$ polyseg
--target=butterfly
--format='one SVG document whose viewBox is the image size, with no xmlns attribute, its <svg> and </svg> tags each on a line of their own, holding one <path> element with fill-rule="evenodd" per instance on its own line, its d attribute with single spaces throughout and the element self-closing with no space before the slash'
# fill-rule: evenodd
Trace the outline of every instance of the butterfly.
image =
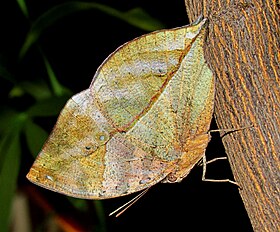
<svg viewBox="0 0 280 232">
<path fill-rule="evenodd" d="M 173 29 L 156 31 L 137 38 L 121 46 L 106 59 L 101 65 L 94 76 L 89 88 L 77 94 L 70 98 L 61 112 L 54 128 L 26 177 L 32 182 L 50 190 L 74 197 L 88 199 L 102 199 L 118 197 L 149 188 L 159 182 L 169 183 L 180 182 L 203 157 L 210 138 L 208 131 L 213 112 L 214 98 L 214 76 L 205 61 L 203 50 L 207 27 L 207 18 L 194 24 Z"/>
</svg>

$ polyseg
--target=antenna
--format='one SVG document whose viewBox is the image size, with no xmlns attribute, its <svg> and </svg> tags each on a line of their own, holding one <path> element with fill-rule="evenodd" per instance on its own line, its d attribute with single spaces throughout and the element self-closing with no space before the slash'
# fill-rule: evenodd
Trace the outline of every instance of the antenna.
<svg viewBox="0 0 280 232">
<path fill-rule="evenodd" d="M 144 190 L 139 194 L 135 197 L 126 203 L 115 210 L 108 215 L 111 216 L 115 214 L 116 213 L 115 217 L 121 216 L 120 215 L 124 212 L 131 206 L 139 200 L 150 188 L 150 187 Z M 117 213 L 118 211 L 119 213 Z"/>
</svg>

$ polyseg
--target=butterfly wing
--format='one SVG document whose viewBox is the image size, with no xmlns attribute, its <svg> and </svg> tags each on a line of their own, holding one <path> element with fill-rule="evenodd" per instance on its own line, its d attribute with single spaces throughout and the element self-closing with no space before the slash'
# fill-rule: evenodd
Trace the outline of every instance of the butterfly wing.
<svg viewBox="0 0 280 232">
<path fill-rule="evenodd" d="M 199 78 L 201 72 L 209 72 L 203 57 L 202 47 L 205 29 L 205 20 L 196 25 L 169 30 L 164 30 L 148 34 L 123 45 L 108 57 L 98 69 L 90 88 L 72 97 L 67 103 L 60 115 L 54 129 L 27 176 L 29 180 L 43 187 L 74 197 L 93 199 L 110 198 L 125 195 L 148 187 L 162 180 L 171 172 L 181 156 L 187 139 L 191 133 L 206 132 L 209 126 L 208 113 L 204 115 L 203 111 L 207 102 L 207 97 L 213 89 L 212 80 L 209 73 L 203 74 L 204 80 Z M 203 118 L 208 120 L 203 128 L 197 127 L 195 123 L 202 123 Z M 199 43 L 195 43 L 199 37 Z"/>
</svg>

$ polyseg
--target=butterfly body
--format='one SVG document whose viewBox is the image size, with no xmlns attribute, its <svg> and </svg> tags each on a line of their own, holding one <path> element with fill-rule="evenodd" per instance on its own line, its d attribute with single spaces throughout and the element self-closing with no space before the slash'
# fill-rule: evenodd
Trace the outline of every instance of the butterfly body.
<svg viewBox="0 0 280 232">
<path fill-rule="evenodd" d="M 214 93 L 214 78 L 204 59 L 203 50 L 205 35 L 205 19 L 196 25 L 155 32 L 138 38 L 120 47 L 106 59 L 97 71 L 89 88 L 71 98 L 64 107 L 51 134 L 27 176 L 30 181 L 48 189 L 79 198 L 100 199 L 116 197 L 139 191 L 160 182 L 178 182 L 182 180 L 202 157 L 210 139 L 208 132 L 213 111 Z"/>
</svg>

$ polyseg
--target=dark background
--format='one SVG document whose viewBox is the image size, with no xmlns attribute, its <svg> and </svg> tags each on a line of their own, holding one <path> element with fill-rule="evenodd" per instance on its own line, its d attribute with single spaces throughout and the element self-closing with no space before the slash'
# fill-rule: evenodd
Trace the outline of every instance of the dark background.
<svg viewBox="0 0 280 232">
<path fill-rule="evenodd" d="M 46 225 L 46 218 L 61 216 L 86 231 L 134 231 L 252 231 L 249 220 L 238 192 L 237 186 L 227 183 L 201 182 L 202 166 L 196 166 L 187 177 L 180 184 L 158 184 L 151 188 L 141 199 L 118 218 L 106 216 L 112 211 L 131 199 L 134 195 L 102 201 L 103 207 L 100 212 L 96 212 L 97 205 L 90 201 L 83 201 L 82 206 L 75 204 L 67 197 L 35 186 L 28 182 L 25 177 L 34 159 L 21 135 L 21 161 L 18 179 L 17 192 L 26 195 L 29 205 L 28 211 L 34 231 L 48 231 Z M 76 93 L 88 88 L 95 71 L 105 58 L 119 46 L 128 41 L 147 32 L 116 18 L 96 10 L 89 10 L 74 13 L 61 19 L 43 31 L 37 42 L 52 66 L 56 76 L 61 85 Z M 10 94 L 12 89 L 20 82 L 35 82 L 39 79 L 44 80 L 49 86 L 48 77 L 41 54 L 36 45 L 32 46 L 23 58 L 19 60 L 18 55 L 31 24 L 41 15 L 54 6 L 68 1 L 56 0 L 41 1 L 31 0 L 26 2 L 29 12 L 29 18 L 25 18 L 16 1 L 2 1 L 0 8 L 1 21 L 0 52 L 1 67 L 5 67 L 14 77 L 16 84 L 6 79 L 2 72 L 0 82 L 2 108 L 12 108 L 18 112 L 26 111 L 36 100 L 27 93 L 14 97 Z M 104 0 L 98 2 L 122 11 L 126 11 L 135 7 L 140 7 L 153 17 L 159 20 L 168 28 L 186 25 L 188 21 L 183 0 L 164 1 L 154 0 L 124 1 Z M 207 166 L 207 177 L 215 179 L 233 178 L 228 162 L 228 160 L 216 162 Z M 219 134 L 215 132 L 207 150 L 207 160 L 225 155 Z M 50 117 L 39 117 L 32 119 L 49 133 L 56 120 L 57 115 Z M 37 200 L 38 196 L 49 206 L 47 211 L 42 202 Z M 214 121 L 211 127 L 216 129 Z M 15 222 L 11 221 L 11 226 Z"/>
</svg>

